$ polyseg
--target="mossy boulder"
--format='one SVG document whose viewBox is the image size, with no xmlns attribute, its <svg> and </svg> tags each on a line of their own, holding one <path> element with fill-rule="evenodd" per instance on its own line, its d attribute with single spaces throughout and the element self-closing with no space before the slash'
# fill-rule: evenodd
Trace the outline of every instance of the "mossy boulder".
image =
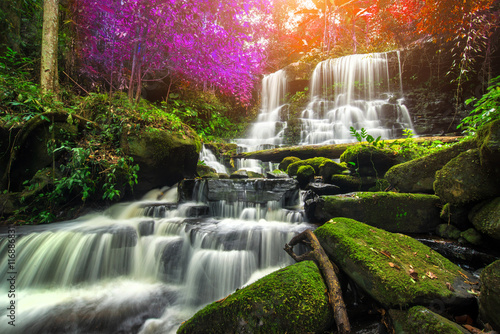
<svg viewBox="0 0 500 334">
<path fill-rule="evenodd" d="M 311 182 L 314 180 L 315 172 L 313 167 L 309 165 L 304 165 L 306 166 L 301 166 L 298 168 L 297 175 L 297 181 L 299 182 L 299 186 L 303 189 Z"/>
<path fill-rule="evenodd" d="M 346 193 L 358 191 L 367 191 L 371 188 L 376 185 L 377 181 L 376 177 L 361 177 L 350 175 L 342 175 L 338 174 L 332 176 L 329 183 L 333 184 L 337 186 L 341 189 L 342 193 Z"/>
<path fill-rule="evenodd" d="M 361 288 L 376 300 L 386 307 L 398 307 L 414 305 L 429 305 L 438 301 L 447 307 L 461 306 L 475 303 L 475 297 L 466 291 L 471 287 L 465 282 L 474 280 L 469 276 L 465 275 L 462 269 L 435 251 L 409 236 L 391 233 L 349 218 L 333 218 L 329 222 L 318 228 L 314 232 L 330 259 L 334 262 Z"/>
<path fill-rule="evenodd" d="M 461 232 L 458 228 L 452 225 L 448 224 L 441 224 L 437 226 L 436 230 L 436 234 L 441 237 L 443 238 L 450 239 L 454 239 L 456 240 L 460 238 Z"/>
<path fill-rule="evenodd" d="M 439 216 L 439 210 L 438 206 L 440 202 L 438 197 L 433 195 L 417 194 L 405 194 L 389 192 L 359 192 L 342 195 L 328 196 L 322 196 L 323 201 L 317 203 L 314 214 L 314 217 L 310 217 L 310 220 L 323 223 L 334 217 L 345 217 L 354 219 L 376 227 L 384 229 L 391 232 L 406 233 L 425 233 L 434 232 L 437 226 L 442 222 Z"/>
<path fill-rule="evenodd" d="M 477 137 L 477 142 L 479 149 L 479 154 L 482 166 L 484 166 L 492 171 L 499 173 L 500 171 L 500 120 L 496 120 L 485 125 L 478 130 Z"/>
<path fill-rule="evenodd" d="M 160 188 L 166 186 L 170 186 L 178 182 L 184 178 L 191 178 L 195 176 L 201 146 L 201 142 L 195 131 L 186 131 L 182 134 L 177 134 L 152 128 L 147 128 L 139 133 L 131 133 L 123 140 L 121 145 L 123 150 L 129 155 L 133 157 L 135 163 L 139 164 L 140 169 L 138 173 L 138 179 L 139 183 L 134 187 L 134 192 L 140 195 L 154 188 Z"/>
<path fill-rule="evenodd" d="M 489 171 L 481 166 L 479 154 L 479 149 L 472 149 L 458 155 L 458 156 L 451 160 L 440 170 L 436 172 L 436 179 L 433 185 L 435 194 L 440 197 L 443 202 L 458 205 L 463 205 L 480 201 L 500 195 L 500 178 L 496 174 Z"/>
<path fill-rule="evenodd" d="M 288 157 L 285 157 L 280 163 L 278 167 L 279 169 L 283 171 L 287 171 L 288 166 L 293 163 L 301 160 L 300 158 L 292 156 Z"/>
<path fill-rule="evenodd" d="M 201 165 L 199 164 L 196 171 L 198 176 L 204 178 L 217 178 L 219 177 L 216 170 L 213 168 L 207 165 Z"/>
<path fill-rule="evenodd" d="M 460 233 L 460 237 L 464 240 L 461 240 L 462 242 L 465 241 L 468 243 L 478 246 L 481 245 L 482 241 L 483 241 L 481 235 L 478 231 L 473 228 L 470 228 Z"/>
<path fill-rule="evenodd" d="M 389 312 L 395 333 L 402 334 L 425 333 L 459 334 L 471 333 L 463 327 L 436 313 L 422 306 L 415 306 L 406 311 L 391 309 Z"/>
<path fill-rule="evenodd" d="M 215 302 L 207 306 L 198 312 L 190 319 L 181 325 L 177 333 L 187 333 L 191 334 L 200 333 L 206 334 L 213 333 L 321 333 L 331 327 L 333 319 L 333 314 L 329 304 L 327 295 L 325 294 L 326 286 L 316 265 L 310 261 L 304 261 L 282 269 L 262 278 L 256 282 L 237 291 L 220 301 Z"/>
<path fill-rule="evenodd" d="M 310 159 L 302 160 L 292 163 L 288 166 L 287 171 L 288 175 L 292 176 L 296 176 L 299 168 L 303 166 L 309 165 L 309 166 L 313 167 L 314 171 L 315 171 L 315 175 L 319 175 L 320 171 L 320 166 L 326 162 L 326 161 L 331 160 L 323 157 L 316 157 Z"/>
<path fill-rule="evenodd" d="M 279 169 L 275 169 L 275 170 L 266 173 L 266 177 L 270 179 L 283 178 L 287 178 L 289 177 L 287 173 Z"/>
<path fill-rule="evenodd" d="M 319 174 L 320 174 L 323 179 L 323 182 L 328 183 L 330 183 L 333 175 L 341 174 L 349 170 L 348 169 L 345 165 L 346 164 L 342 164 L 332 161 L 334 160 L 325 160 L 320 166 Z"/>
<path fill-rule="evenodd" d="M 486 201 L 483 203 L 479 204 L 470 211 L 469 217 L 475 228 L 481 232 L 495 239 L 500 240 L 500 196 L 492 200 Z"/>
<path fill-rule="evenodd" d="M 393 166 L 400 163 L 401 161 L 396 152 L 387 148 L 381 148 L 370 145 L 357 145 L 348 147 L 340 158 L 340 162 L 353 165 L 357 173 L 361 176 L 370 176 L 383 177 L 386 172 Z"/>
<path fill-rule="evenodd" d="M 481 293 L 479 297 L 479 309 L 482 320 L 486 323 L 489 323 L 496 331 L 500 331 L 500 260 L 497 260 L 486 267 L 481 273 L 480 279 L 482 284 L 481 287 Z"/>
<path fill-rule="evenodd" d="M 464 230 L 472 226 L 468 216 L 472 207 L 470 205 L 462 206 L 453 205 L 447 202 L 443 207 L 440 214 L 441 219 L 448 223 L 453 225 L 460 229 Z"/>
<path fill-rule="evenodd" d="M 420 158 L 405 162 L 391 167 L 384 176 L 391 184 L 401 192 L 434 193 L 433 185 L 436 172 L 446 165 L 449 161 L 468 149 L 474 148 L 476 142 L 472 141 L 465 141 L 452 146 Z"/>
</svg>

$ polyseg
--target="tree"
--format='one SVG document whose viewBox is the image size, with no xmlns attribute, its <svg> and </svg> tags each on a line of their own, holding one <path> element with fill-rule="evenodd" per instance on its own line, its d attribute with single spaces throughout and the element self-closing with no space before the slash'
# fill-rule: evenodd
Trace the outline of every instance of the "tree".
<svg viewBox="0 0 500 334">
<path fill-rule="evenodd" d="M 58 22 L 59 8 L 59 0 L 45 0 L 43 7 L 43 24 L 41 58 L 41 70 L 40 75 L 41 89 L 42 93 L 57 92 L 58 88 L 57 54 L 58 40 L 58 32 L 59 26 Z"/>
</svg>

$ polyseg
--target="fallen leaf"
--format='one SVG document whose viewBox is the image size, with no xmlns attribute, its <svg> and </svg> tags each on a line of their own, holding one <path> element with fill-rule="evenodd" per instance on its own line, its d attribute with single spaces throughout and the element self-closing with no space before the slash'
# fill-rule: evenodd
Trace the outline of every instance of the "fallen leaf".
<svg viewBox="0 0 500 334">
<path fill-rule="evenodd" d="M 414 280 L 418 280 L 418 273 L 412 268 L 410 268 L 409 273 L 409 274 Z"/>
<path fill-rule="evenodd" d="M 425 254 L 426 258 L 430 258 L 430 257 L 427 253 L 426 256 Z"/>
<path fill-rule="evenodd" d="M 479 291 L 472 289 L 466 291 L 469 293 L 477 296 L 480 294 Z"/>
<path fill-rule="evenodd" d="M 399 266 L 391 262 L 389 262 L 389 266 L 391 267 L 399 270 L 401 268 Z"/>
<path fill-rule="evenodd" d="M 477 285 L 480 283 L 478 282 L 473 282 L 466 280 L 464 283 L 471 285 Z"/>
<path fill-rule="evenodd" d="M 450 284 L 452 283 L 446 282 L 446 286 L 448 289 L 449 290 L 453 292 L 455 291 L 452 285 Z"/>
<path fill-rule="evenodd" d="M 369 230 L 373 233 L 376 233 L 376 231 L 372 229 Z"/>
<path fill-rule="evenodd" d="M 459 270 L 458 272 L 463 276 L 461 277 L 465 277 L 463 278 L 468 279 L 468 276 L 463 273 Z"/>
<path fill-rule="evenodd" d="M 414 252 L 413 255 L 416 256 L 417 256 L 417 252 Z"/>
<path fill-rule="evenodd" d="M 391 256 L 390 252 L 383 250 L 379 252 L 389 258 L 391 258 Z"/>
<path fill-rule="evenodd" d="M 429 277 L 431 279 L 437 279 L 437 276 L 431 272 L 429 270 L 426 274 L 428 278 Z"/>
<path fill-rule="evenodd" d="M 462 326 L 465 328 L 473 334 L 477 334 L 484 333 L 484 332 L 470 325 L 465 324 L 465 325 Z"/>
</svg>

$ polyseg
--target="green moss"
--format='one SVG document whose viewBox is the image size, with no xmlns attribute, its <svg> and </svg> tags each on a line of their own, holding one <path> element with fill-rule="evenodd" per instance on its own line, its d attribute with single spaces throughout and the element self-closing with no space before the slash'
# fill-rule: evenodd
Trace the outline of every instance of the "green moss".
<svg viewBox="0 0 500 334">
<path fill-rule="evenodd" d="M 306 166 L 300 166 L 297 172 L 297 181 L 298 181 L 301 188 L 305 188 L 306 185 L 310 182 L 314 180 L 314 177 L 315 173 L 314 168 L 309 165 L 304 165 Z"/>
<path fill-rule="evenodd" d="M 302 160 L 298 158 L 293 156 L 291 156 L 283 159 L 279 165 L 278 169 L 279 168 L 281 170 L 286 171 L 289 165 L 296 162 L 300 161 Z"/>
<path fill-rule="evenodd" d="M 330 327 L 332 320 L 332 315 L 325 292 L 326 287 L 317 266 L 312 261 L 304 261 L 277 271 L 244 288 L 237 291 L 223 300 L 210 304 L 196 314 L 179 328 L 178 333 L 288 333 L 321 332 Z"/>
<path fill-rule="evenodd" d="M 437 298 L 452 297 L 453 293 L 446 287 L 446 282 L 453 283 L 462 277 L 459 272 L 460 268 L 433 250 L 412 238 L 405 235 L 391 233 L 348 218 L 334 218 L 316 230 L 315 233 L 331 259 L 336 263 L 366 291 L 384 305 L 406 305 L 421 302 L 429 302 Z"/>
<path fill-rule="evenodd" d="M 389 313 L 393 321 L 394 329 L 397 333 L 432 333 L 455 334 L 469 333 L 466 329 L 442 316 L 437 314 L 422 306 L 415 306 L 406 311 L 389 310 L 391 311 Z"/>
<path fill-rule="evenodd" d="M 296 176 L 297 174 L 298 169 L 302 166 L 304 166 L 308 165 L 314 168 L 315 174 L 315 175 L 319 175 L 320 171 L 320 166 L 326 162 L 326 161 L 330 161 L 332 160 L 326 158 L 320 157 L 316 157 L 314 158 L 297 161 L 289 165 L 286 171 L 287 171 L 288 175 L 292 176 Z"/>
</svg>

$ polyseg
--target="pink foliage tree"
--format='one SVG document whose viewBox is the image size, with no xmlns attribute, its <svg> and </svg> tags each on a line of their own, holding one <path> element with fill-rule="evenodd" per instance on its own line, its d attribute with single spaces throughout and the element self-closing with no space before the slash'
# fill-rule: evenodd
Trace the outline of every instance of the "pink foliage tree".
<svg viewBox="0 0 500 334">
<path fill-rule="evenodd" d="M 270 30 L 266 28 L 265 18 L 269 15 L 270 0 L 228 0 L 222 1 L 204 0 L 73 0 L 73 8 L 81 54 L 87 74 L 107 81 L 111 89 L 128 89 L 130 99 L 138 99 L 144 80 L 161 80 L 165 78 L 180 78 L 192 84 L 212 87 L 224 93 L 234 95 L 243 103 L 249 102 L 254 83 L 264 69 L 266 52 L 264 42 Z"/>
</svg>

